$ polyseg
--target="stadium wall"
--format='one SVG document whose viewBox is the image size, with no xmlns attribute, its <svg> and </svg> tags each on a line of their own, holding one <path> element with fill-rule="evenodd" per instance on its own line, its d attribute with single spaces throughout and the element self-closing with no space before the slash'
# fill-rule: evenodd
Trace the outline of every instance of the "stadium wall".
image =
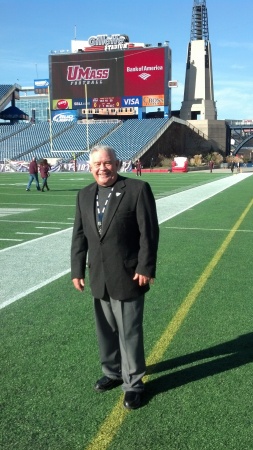
<svg viewBox="0 0 253 450">
<path fill-rule="evenodd" d="M 203 131 L 198 128 L 196 123 L 201 121 L 192 121 L 192 127 L 187 126 L 187 122 L 179 123 L 175 121 L 170 126 L 163 134 L 142 157 L 141 160 L 144 167 L 149 167 L 151 158 L 154 158 L 154 165 L 159 159 L 159 155 L 169 158 L 176 156 L 185 156 L 189 158 L 197 154 L 201 154 L 204 155 L 216 151 L 225 155 L 226 141 L 226 130 L 225 121 L 213 121 L 214 123 L 210 124 L 208 129 L 203 128 Z M 209 132 L 209 137 L 204 132 L 205 131 Z"/>
</svg>

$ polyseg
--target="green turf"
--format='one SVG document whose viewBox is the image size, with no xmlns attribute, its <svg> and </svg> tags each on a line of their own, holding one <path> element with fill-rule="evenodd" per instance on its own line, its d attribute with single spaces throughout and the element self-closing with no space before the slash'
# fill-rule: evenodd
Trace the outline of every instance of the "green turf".
<svg viewBox="0 0 253 450">
<path fill-rule="evenodd" d="M 49 227 L 58 227 L 59 230 L 68 228 L 73 224 L 74 216 L 76 195 L 79 189 L 93 181 L 92 175 L 88 173 L 53 173 L 49 178 L 48 184 L 50 188 L 50 192 L 43 192 L 37 191 L 33 182 L 30 192 L 26 192 L 26 188 L 28 177 L 26 173 L 2 173 L 0 181 L 1 198 L 0 203 L 0 208 L 22 208 L 27 210 L 22 213 L 17 213 L 7 217 L 2 217 L 1 222 L 1 237 L 7 239 L 14 238 L 28 240 L 39 236 L 28 234 L 23 236 L 19 233 L 42 233 L 43 235 L 52 233 L 52 229 L 40 228 L 46 225 Z M 150 181 L 156 198 L 167 196 L 179 191 L 210 182 L 216 179 L 228 176 L 227 174 L 192 173 L 180 174 L 157 174 L 143 174 L 142 179 Z M 0 240 L 0 249 L 14 245 L 18 242 L 6 241 Z M 125 174 L 129 177 L 134 177 L 134 174 Z M 29 213 L 28 209 L 33 209 Z"/>
<path fill-rule="evenodd" d="M 147 392 L 143 407 L 128 414 L 108 448 L 114 450 L 251 450 L 253 439 L 253 407 L 251 398 L 253 361 L 253 347 L 252 318 L 253 314 L 252 253 L 253 212 L 251 208 L 196 300 L 161 360 L 154 366 L 148 368 Z M 0 311 L 1 332 L 1 435 L 0 446 L 2 450 L 85 450 L 114 406 L 120 395 L 120 388 L 101 395 L 92 391 L 93 382 L 101 375 L 93 320 L 92 299 L 88 285 L 84 294 L 76 293 L 71 285 L 70 276 L 66 275 Z M 147 357 L 207 265 L 216 253 L 252 198 L 253 176 L 162 224 L 158 260 L 157 278 L 146 298 L 145 317 L 145 345 Z M 82 174 L 57 174 L 50 176 L 50 193 L 24 192 L 27 176 L 23 174 L 1 174 L 1 194 L 0 207 L 38 207 L 34 212 L 17 214 L 1 219 L 1 237 L 10 237 L 19 230 L 33 230 L 33 222 L 55 222 L 64 229 L 69 227 L 73 218 L 76 190 L 91 181 L 91 176 Z M 142 177 L 149 181 L 158 197 L 212 181 L 214 174 L 148 174 Z M 1 241 L 2 248 L 16 244 L 8 241 Z M 29 235 L 26 240 L 34 238 Z"/>
</svg>

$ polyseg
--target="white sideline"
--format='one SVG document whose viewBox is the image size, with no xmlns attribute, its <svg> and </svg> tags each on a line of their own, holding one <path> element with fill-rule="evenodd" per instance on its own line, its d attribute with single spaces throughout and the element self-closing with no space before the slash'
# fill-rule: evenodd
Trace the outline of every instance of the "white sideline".
<svg viewBox="0 0 253 450">
<path fill-rule="evenodd" d="M 202 185 L 175 194 L 168 197 L 162 198 L 156 201 L 159 220 L 160 224 L 187 210 L 200 203 L 245 179 L 253 174 L 249 172 L 247 173 L 242 173 L 238 174 Z"/>
<path fill-rule="evenodd" d="M 72 231 L 72 227 L 61 231 L 6 248 L 0 251 L 1 282 L 0 299 L 0 309 L 33 292 L 53 281 L 70 272 L 69 266 L 70 264 L 70 248 Z"/>
<path fill-rule="evenodd" d="M 70 247 L 71 243 L 72 227 L 67 229 L 4 249 L 0 251 L 1 282 L 0 297 L 0 309 L 20 299 L 70 272 Z M 232 186 L 252 175 L 252 173 L 243 173 L 199 186 L 158 200 L 156 201 L 159 223 L 162 223 Z"/>
</svg>

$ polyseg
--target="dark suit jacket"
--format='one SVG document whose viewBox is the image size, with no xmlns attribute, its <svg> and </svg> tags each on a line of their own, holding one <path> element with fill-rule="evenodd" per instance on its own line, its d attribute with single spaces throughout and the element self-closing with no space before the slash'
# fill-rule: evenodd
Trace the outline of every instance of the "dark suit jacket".
<svg viewBox="0 0 253 450">
<path fill-rule="evenodd" d="M 86 260 L 88 255 L 89 278 L 92 295 L 96 298 L 103 298 L 105 293 L 105 285 L 111 298 L 120 300 L 124 300 L 136 297 L 144 293 L 149 289 L 149 285 L 140 287 L 137 281 L 133 281 L 134 272 L 150 277 L 155 277 L 156 263 L 159 233 L 159 228 L 154 197 L 149 184 L 143 181 L 118 176 L 114 189 L 110 198 L 104 218 L 101 237 L 97 229 L 95 205 L 95 201 L 97 190 L 97 183 L 92 184 L 80 190 L 77 196 L 76 216 L 73 231 L 71 254 L 71 278 L 85 278 Z"/>
</svg>

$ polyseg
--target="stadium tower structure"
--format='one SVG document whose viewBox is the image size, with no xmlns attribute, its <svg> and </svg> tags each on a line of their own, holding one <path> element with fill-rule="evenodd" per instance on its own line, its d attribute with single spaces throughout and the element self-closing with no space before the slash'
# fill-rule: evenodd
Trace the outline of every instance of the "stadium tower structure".
<svg viewBox="0 0 253 450">
<path fill-rule="evenodd" d="M 191 34 L 190 41 L 188 45 L 184 94 L 184 98 L 180 112 L 180 118 L 184 120 L 217 120 L 216 104 L 214 100 L 213 79 L 212 67 L 211 46 L 209 41 L 208 18 L 207 9 L 205 0 L 194 0 L 191 24 Z"/>
</svg>

